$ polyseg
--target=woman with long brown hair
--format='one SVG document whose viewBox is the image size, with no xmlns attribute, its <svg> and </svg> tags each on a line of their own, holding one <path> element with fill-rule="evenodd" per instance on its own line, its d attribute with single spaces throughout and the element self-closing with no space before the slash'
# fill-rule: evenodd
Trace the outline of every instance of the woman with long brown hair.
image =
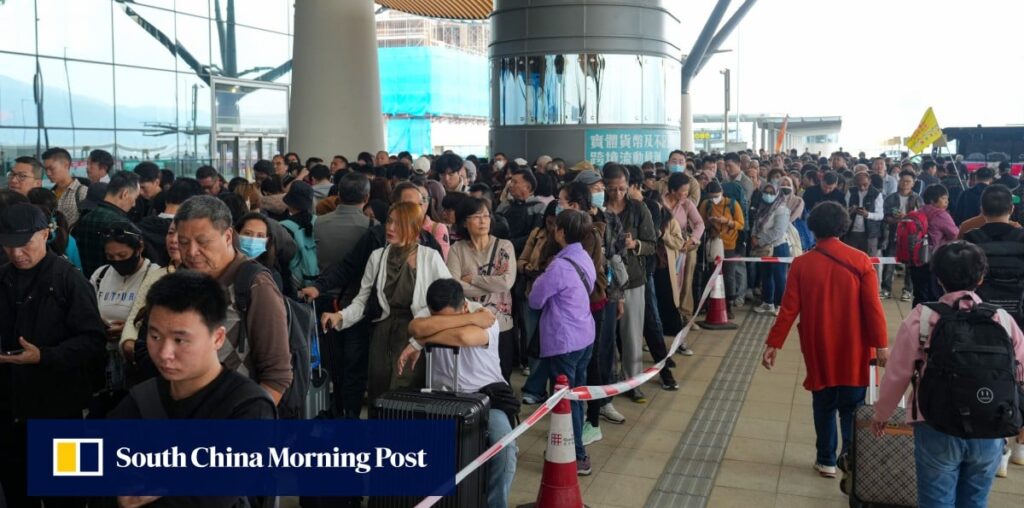
<svg viewBox="0 0 1024 508">
<path fill-rule="evenodd" d="M 371 255 L 362 279 L 360 291 L 350 305 L 339 312 L 323 313 L 322 322 L 324 329 L 331 327 L 341 331 L 366 318 L 373 320 L 375 326 L 370 344 L 368 378 L 368 400 L 372 401 L 387 391 L 400 388 L 418 388 L 424 384 L 424 364 L 419 362 L 415 368 L 398 374 L 395 365 L 409 338 L 408 325 L 416 314 L 426 308 L 426 292 L 431 283 L 438 279 L 452 277 L 440 254 L 434 249 L 421 247 L 418 242 L 422 225 L 422 212 L 418 204 L 406 202 L 391 205 L 386 224 L 386 246 L 375 250 Z"/>
</svg>

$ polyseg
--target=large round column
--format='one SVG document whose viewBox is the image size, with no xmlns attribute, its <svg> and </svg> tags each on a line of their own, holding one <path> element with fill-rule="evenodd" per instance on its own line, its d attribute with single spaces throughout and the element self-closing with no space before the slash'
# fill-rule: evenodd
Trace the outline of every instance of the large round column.
<svg viewBox="0 0 1024 508">
<path fill-rule="evenodd" d="M 681 92 L 680 1 L 666 0 L 495 0 L 491 23 L 491 150 L 530 160 L 544 154 L 565 158 L 570 164 L 585 158 L 598 166 L 609 160 L 627 164 L 666 160 L 669 151 L 679 147 L 680 137 Z M 692 124 L 689 139 L 692 147 Z"/>
<path fill-rule="evenodd" d="M 693 114 L 691 100 L 691 96 L 688 92 L 681 95 L 680 133 L 680 149 L 689 152 L 694 152 Z"/>
<path fill-rule="evenodd" d="M 292 83 L 290 101 L 288 150 L 298 152 L 302 158 L 316 156 L 329 160 L 332 155 L 341 154 L 351 158 L 361 151 L 374 151 L 386 149 L 383 122 L 373 0 L 295 0 L 295 11 Z"/>
</svg>

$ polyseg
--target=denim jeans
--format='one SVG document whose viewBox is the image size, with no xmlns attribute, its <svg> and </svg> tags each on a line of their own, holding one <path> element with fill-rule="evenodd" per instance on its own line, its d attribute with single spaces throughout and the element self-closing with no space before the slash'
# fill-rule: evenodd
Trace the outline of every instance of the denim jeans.
<svg viewBox="0 0 1024 508">
<path fill-rule="evenodd" d="M 645 287 L 645 313 L 643 331 L 645 341 L 654 361 L 659 362 L 667 356 L 667 349 L 665 342 L 663 325 L 660 317 L 653 275 L 648 275 Z M 672 372 L 667 367 L 658 372 L 664 383 L 673 383 L 674 379 Z"/>
<path fill-rule="evenodd" d="M 723 264 L 722 272 L 726 293 L 726 298 L 730 303 L 738 297 L 744 295 L 747 285 L 746 263 L 730 262 Z M 727 250 L 724 252 L 725 258 L 742 257 L 743 254 L 734 250 Z M 713 268 L 713 263 L 708 264 L 708 274 Z"/>
<path fill-rule="evenodd" d="M 867 387 L 836 386 L 812 392 L 812 405 L 816 435 L 817 463 L 826 466 L 835 466 L 837 461 L 836 453 L 838 434 L 836 426 L 836 416 L 838 412 L 842 444 L 841 454 L 849 451 L 853 434 L 854 416 L 856 409 L 864 403 Z"/>
<path fill-rule="evenodd" d="M 588 345 L 584 349 L 549 357 L 550 376 L 553 383 L 559 374 L 564 374 L 568 377 L 569 387 L 582 386 L 586 384 L 587 368 L 592 352 L 592 345 Z M 586 453 L 582 441 L 583 410 L 582 401 L 571 401 L 572 418 L 576 456 L 577 460 L 582 460 L 586 458 Z"/>
<path fill-rule="evenodd" d="M 545 398 L 547 393 L 547 385 L 549 378 L 549 367 L 548 359 L 544 358 L 535 359 L 531 357 L 530 362 L 530 374 L 523 386 L 522 391 L 524 395 L 528 394 L 536 398 L 541 399 Z"/>
<path fill-rule="evenodd" d="M 788 264 L 782 263 L 759 263 L 761 271 L 760 275 L 762 287 L 762 302 L 780 306 L 785 289 Z M 790 249 L 788 244 L 783 244 L 773 248 L 772 257 L 790 257 Z"/>
<path fill-rule="evenodd" d="M 514 478 L 518 451 L 516 442 L 512 441 L 493 458 L 488 465 L 487 496 L 489 508 L 506 508 L 508 503 L 510 487 Z M 506 413 L 497 409 L 490 409 L 488 427 L 488 445 L 492 445 L 503 438 L 513 430 Z"/>
<path fill-rule="evenodd" d="M 922 508 L 954 507 L 959 508 L 982 508 L 986 506 L 988 497 L 1001 457 L 1004 444 L 1004 439 L 965 439 L 942 433 L 925 422 L 914 425 L 915 458 L 918 492 L 918 505 Z"/>
</svg>

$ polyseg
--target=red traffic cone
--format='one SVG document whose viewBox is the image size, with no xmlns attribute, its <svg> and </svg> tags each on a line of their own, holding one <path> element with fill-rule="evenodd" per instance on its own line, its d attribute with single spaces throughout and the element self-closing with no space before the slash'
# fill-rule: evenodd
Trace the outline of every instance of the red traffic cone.
<svg viewBox="0 0 1024 508">
<path fill-rule="evenodd" d="M 736 324 L 729 322 L 723 276 L 720 270 L 714 279 L 712 290 L 709 296 L 706 312 L 706 319 L 698 324 L 704 329 L 716 330 L 735 329 L 739 328 Z"/>
<path fill-rule="evenodd" d="M 517 508 L 579 508 L 584 507 L 578 483 L 575 447 L 575 437 L 573 432 L 570 401 L 564 397 L 556 405 L 552 411 L 541 484 L 536 503 L 521 505 Z M 555 391 L 568 386 L 568 378 L 564 375 L 559 375 L 556 379 Z"/>
</svg>

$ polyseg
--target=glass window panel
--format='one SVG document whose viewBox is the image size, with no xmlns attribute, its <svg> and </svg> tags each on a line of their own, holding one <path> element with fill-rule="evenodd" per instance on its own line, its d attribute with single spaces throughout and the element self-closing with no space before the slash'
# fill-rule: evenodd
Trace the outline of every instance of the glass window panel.
<svg viewBox="0 0 1024 508">
<path fill-rule="evenodd" d="M 35 53 L 35 18 L 33 1 L 8 1 L 0 3 L 0 18 L 3 22 L 4 29 L 0 30 L 0 48 L 6 51 L 29 53 Z"/>
<path fill-rule="evenodd" d="M 283 35 L 241 26 L 236 26 L 236 35 L 237 67 L 238 76 L 232 76 L 248 79 L 254 79 L 258 76 L 282 64 L 291 59 L 290 42 L 290 37 Z"/>
<path fill-rule="evenodd" d="M 671 125 L 678 125 L 680 120 L 681 98 L 681 66 L 679 62 L 671 59 L 664 60 L 665 72 L 665 123 Z"/>
<path fill-rule="evenodd" d="M 202 66 L 209 66 L 212 61 L 211 54 L 210 29 L 209 21 L 205 18 L 181 14 L 179 12 L 176 16 L 176 30 L 178 43 Z M 178 70 L 194 72 L 185 58 L 179 56 Z"/>
<path fill-rule="evenodd" d="M 291 13 L 291 7 L 292 1 L 284 0 L 244 0 L 244 9 L 239 0 L 236 0 L 235 13 L 235 22 L 240 25 L 270 30 L 282 33 L 289 33 L 289 17 Z M 221 1 L 221 9 L 226 16 L 227 2 Z"/>
<path fill-rule="evenodd" d="M 216 87 L 217 132 L 283 133 L 287 132 L 288 110 L 288 95 L 286 90 L 218 83 Z"/>
<path fill-rule="evenodd" d="M 580 60 L 576 54 L 556 56 L 556 67 L 562 69 L 561 81 L 563 124 L 579 124 L 584 122 L 583 114 L 586 108 L 586 78 L 584 73 L 585 69 L 580 64 Z"/>
<path fill-rule="evenodd" d="M 72 117 L 71 106 L 73 99 L 69 102 L 69 82 L 66 76 L 63 61 L 47 58 L 41 58 L 40 64 L 42 83 L 43 124 L 47 127 L 72 127 Z"/>
<path fill-rule="evenodd" d="M 36 152 L 37 129 L 33 128 L 0 128 L 0 167 L 4 170 L 4 174 L 9 170 L 13 164 L 13 160 L 21 156 L 34 156 Z"/>
<path fill-rule="evenodd" d="M 209 130 L 212 118 L 211 113 L 211 94 L 209 86 L 197 77 L 186 73 L 178 73 L 178 106 L 179 136 L 179 151 L 183 157 L 186 152 L 190 154 L 198 153 L 205 158 L 208 151 Z"/>
<path fill-rule="evenodd" d="M 35 66 L 34 59 L 28 56 L 0 53 L 0 126 L 35 126 L 37 118 L 33 92 L 33 77 L 35 73 Z"/>
<path fill-rule="evenodd" d="M 127 5 L 114 3 L 114 21 L 113 25 L 115 46 L 114 57 L 115 63 L 175 70 L 175 58 L 171 51 L 158 38 L 150 33 L 126 13 L 126 9 L 134 11 L 138 17 L 151 25 L 173 43 L 175 36 L 175 18 L 173 12 L 135 4 Z"/>
<path fill-rule="evenodd" d="M 69 77 L 70 102 L 75 127 L 108 128 L 114 128 L 113 66 L 105 64 L 96 64 L 77 62 L 67 62 L 67 69 Z"/>
<path fill-rule="evenodd" d="M 177 127 L 176 84 L 176 74 L 171 72 L 125 67 L 116 67 L 115 72 L 116 85 L 117 125 L 118 129 L 139 129 L 148 128 L 174 131 Z"/>
<path fill-rule="evenodd" d="M 501 95 L 499 106 L 501 125 L 522 125 L 526 123 L 526 107 L 525 58 L 506 57 L 501 59 L 500 64 Z"/>
<path fill-rule="evenodd" d="M 208 0 L 175 0 L 175 10 L 180 13 L 190 14 L 204 17 L 208 17 L 212 16 L 212 3 Z M 150 0 L 146 0 L 147 4 Z"/>
<path fill-rule="evenodd" d="M 108 63 L 112 61 L 112 40 L 110 36 L 111 18 L 111 2 L 107 0 L 76 0 L 72 2 L 54 2 L 38 1 L 39 26 L 39 54 L 43 55 L 91 60 Z M 22 3 L 32 4 L 32 2 L 17 2 Z M 21 33 L 20 29 L 15 31 Z"/>
<path fill-rule="evenodd" d="M 585 75 L 585 84 L 584 88 L 586 109 L 585 108 L 584 123 L 594 124 L 598 123 L 598 90 L 599 74 L 603 78 L 603 72 L 598 73 L 604 66 L 602 56 L 597 54 L 580 54 L 577 58 L 579 65 L 584 69 Z"/>
<path fill-rule="evenodd" d="M 125 166 L 132 166 L 139 161 L 146 160 L 155 160 L 174 159 L 177 148 L 177 138 L 175 134 L 162 134 L 149 131 L 122 131 L 117 131 L 117 143 L 118 147 L 116 156 L 122 159 Z"/>
<path fill-rule="evenodd" d="M 660 57 L 644 56 L 640 59 L 643 67 L 642 95 L 643 103 L 643 124 L 662 124 L 666 122 L 665 100 L 666 96 L 665 89 L 666 83 L 664 59 Z"/>
<path fill-rule="evenodd" d="M 62 147 L 68 150 L 75 161 L 73 172 L 78 176 L 86 176 L 84 162 L 91 150 L 100 149 L 115 153 L 115 133 L 111 130 L 91 130 L 50 128 L 49 133 L 49 147 Z"/>
<path fill-rule="evenodd" d="M 641 122 L 642 108 L 642 73 L 638 55 L 627 55 L 607 54 L 599 56 L 593 68 L 598 88 L 598 122 L 604 124 L 632 124 Z"/>
</svg>

